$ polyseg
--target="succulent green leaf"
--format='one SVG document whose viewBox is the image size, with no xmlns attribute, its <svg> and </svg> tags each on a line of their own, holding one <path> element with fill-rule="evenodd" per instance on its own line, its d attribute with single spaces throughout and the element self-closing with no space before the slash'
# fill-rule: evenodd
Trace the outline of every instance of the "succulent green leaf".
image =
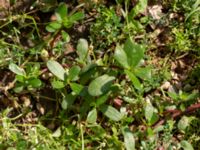
<svg viewBox="0 0 200 150">
<path fill-rule="evenodd" d="M 125 68 L 129 68 L 130 67 L 128 63 L 128 60 L 127 56 L 125 52 L 121 46 L 117 45 L 115 49 L 114 57 L 119 64 L 120 64 Z"/>
<path fill-rule="evenodd" d="M 149 123 L 151 125 L 155 124 L 159 119 L 159 115 L 158 114 L 154 112 L 152 117 Z"/>
<path fill-rule="evenodd" d="M 89 112 L 87 118 L 87 120 L 86 121 L 91 124 L 94 124 L 96 122 L 97 118 L 97 111 L 95 107 L 94 109 Z"/>
<path fill-rule="evenodd" d="M 178 125 L 178 129 L 181 131 L 185 131 L 185 130 L 189 125 L 190 121 L 188 117 L 184 116 L 179 120 L 177 127 Z"/>
<path fill-rule="evenodd" d="M 71 94 L 67 94 L 69 95 L 64 96 L 61 104 L 62 109 L 67 110 L 74 102 L 76 98 L 76 95 Z"/>
<path fill-rule="evenodd" d="M 133 42 L 130 38 L 128 38 L 125 43 L 124 48 L 124 50 L 127 56 L 127 60 L 130 67 L 136 67 L 144 56 L 144 52 L 145 50 L 143 46 Z"/>
<path fill-rule="evenodd" d="M 145 108 L 145 117 L 148 122 L 150 122 L 153 116 L 154 112 L 154 107 L 149 103 L 148 102 Z"/>
<path fill-rule="evenodd" d="M 146 107 L 145 108 L 145 117 L 148 122 L 149 125 L 152 125 L 157 122 L 159 118 L 158 114 L 155 113 L 155 109 L 152 105 L 151 103 L 147 103 Z"/>
<path fill-rule="evenodd" d="M 65 80 L 65 77 L 66 73 L 64 69 L 58 62 L 53 60 L 50 60 L 47 62 L 47 66 L 48 68 L 51 72 L 52 73 L 57 77 L 62 80 Z"/>
<path fill-rule="evenodd" d="M 84 86 L 80 84 L 74 83 L 70 83 L 70 86 L 73 92 L 78 95 L 81 93 L 84 88 Z"/>
<path fill-rule="evenodd" d="M 194 149 L 191 144 L 187 141 L 186 140 L 182 140 L 180 143 L 182 148 L 185 150 L 194 150 Z"/>
<path fill-rule="evenodd" d="M 61 23 L 57 21 L 55 21 L 50 23 L 46 26 L 46 30 L 49 32 L 54 32 L 62 27 Z"/>
<path fill-rule="evenodd" d="M 150 80 L 151 78 L 151 68 L 147 67 L 143 68 L 139 67 L 136 67 L 134 70 L 134 74 L 141 79 L 146 80 Z"/>
<path fill-rule="evenodd" d="M 88 52 L 88 43 L 86 39 L 79 39 L 77 47 L 77 53 L 79 57 L 80 60 L 83 61 L 87 58 Z"/>
<path fill-rule="evenodd" d="M 14 92 L 19 93 L 23 91 L 24 87 L 24 85 L 22 84 L 16 84 L 14 90 Z"/>
<path fill-rule="evenodd" d="M 72 66 L 74 67 L 70 68 L 68 78 L 70 81 L 73 81 L 77 79 L 79 74 L 81 70 L 82 69 L 78 66 Z"/>
<path fill-rule="evenodd" d="M 184 98 L 181 100 L 186 101 L 193 100 L 199 97 L 199 93 L 198 92 L 194 92 L 190 94 L 189 94 Z M 181 98 L 181 97 L 180 96 L 180 98 Z"/>
<path fill-rule="evenodd" d="M 61 32 L 62 38 L 65 42 L 69 42 L 70 41 L 70 37 L 68 33 L 63 30 Z"/>
<path fill-rule="evenodd" d="M 20 67 L 13 63 L 12 62 L 9 66 L 9 69 L 14 73 L 21 76 L 25 76 L 26 74 L 24 70 L 25 69 L 20 68 Z"/>
<path fill-rule="evenodd" d="M 64 99 L 63 99 L 61 103 L 61 106 L 63 110 L 66 110 L 68 105 L 67 101 Z"/>
<path fill-rule="evenodd" d="M 60 89 L 65 87 L 65 86 L 64 82 L 57 80 L 53 80 L 51 83 L 51 84 L 54 89 Z"/>
<path fill-rule="evenodd" d="M 179 97 L 177 93 L 173 92 L 168 92 L 168 95 L 174 100 L 178 100 Z"/>
<path fill-rule="evenodd" d="M 64 20 L 62 19 L 66 18 L 68 11 L 67 5 L 64 3 L 60 3 L 58 7 L 55 12 L 56 12 L 57 19 L 60 20 Z"/>
<path fill-rule="evenodd" d="M 40 87 L 42 84 L 41 80 L 36 78 L 31 78 L 28 80 L 28 84 L 35 88 Z"/>
<path fill-rule="evenodd" d="M 109 97 L 109 92 L 99 97 L 96 101 L 96 106 L 100 106 L 100 105 L 104 104 Z"/>
<path fill-rule="evenodd" d="M 56 131 L 51 135 L 54 137 L 60 137 L 61 135 L 61 128 L 60 127 L 56 129 Z"/>
<path fill-rule="evenodd" d="M 119 121 L 123 118 L 123 114 L 118 111 L 118 110 L 111 106 L 107 105 L 103 105 L 100 107 L 100 111 L 106 116 L 110 119 L 114 121 Z"/>
<path fill-rule="evenodd" d="M 139 80 L 133 73 L 128 70 L 125 70 L 126 75 L 129 77 L 132 82 L 134 87 L 138 90 L 141 91 L 143 87 Z"/>
<path fill-rule="evenodd" d="M 135 150 L 135 139 L 133 134 L 128 127 L 124 127 L 123 126 L 122 131 L 124 137 L 124 141 L 126 149 L 127 150 Z"/>
<path fill-rule="evenodd" d="M 136 5 L 131 11 L 129 15 L 129 19 L 133 19 L 133 17 L 134 17 L 140 13 L 145 11 L 145 10 L 147 6 L 147 2 L 149 1 L 145 0 L 142 0 L 138 1 L 138 3 Z"/>
<path fill-rule="evenodd" d="M 110 76 L 106 74 L 104 75 L 103 75 L 99 77 L 98 77 L 95 79 L 89 84 L 88 91 L 91 96 L 99 96 L 109 91 L 112 84 L 115 78 L 114 76 Z"/>
<path fill-rule="evenodd" d="M 70 16 L 70 21 L 75 22 L 84 18 L 84 13 L 80 12 L 76 12 L 76 13 Z"/>
<path fill-rule="evenodd" d="M 16 75 L 15 77 L 17 81 L 24 83 L 26 79 L 26 77 L 20 75 Z"/>
</svg>

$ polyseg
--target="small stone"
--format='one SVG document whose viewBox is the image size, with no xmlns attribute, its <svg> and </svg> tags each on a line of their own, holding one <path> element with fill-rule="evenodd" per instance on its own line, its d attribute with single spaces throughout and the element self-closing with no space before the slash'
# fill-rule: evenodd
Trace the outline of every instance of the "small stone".
<svg viewBox="0 0 200 150">
<path fill-rule="evenodd" d="M 170 85 L 168 89 L 168 92 L 174 93 L 178 93 L 177 92 L 176 88 L 172 85 Z"/>
<path fill-rule="evenodd" d="M 160 16 L 163 16 L 162 10 L 162 6 L 160 5 L 154 5 L 150 7 L 148 7 L 149 14 L 152 16 L 153 19 L 158 20 L 162 17 Z"/>
<path fill-rule="evenodd" d="M 19 105 L 17 101 L 15 100 L 14 99 L 12 104 L 14 108 L 19 108 Z"/>
<path fill-rule="evenodd" d="M 39 103 L 37 103 L 36 106 L 37 110 L 43 115 L 44 115 L 45 111 L 44 107 Z"/>
<path fill-rule="evenodd" d="M 22 96 L 21 99 L 24 103 L 25 108 L 26 107 L 29 107 L 31 103 L 30 98 L 26 96 Z"/>
<path fill-rule="evenodd" d="M 50 18 L 51 21 L 56 21 L 57 19 L 56 15 L 53 14 Z"/>
<path fill-rule="evenodd" d="M 178 14 L 176 13 L 170 13 L 169 18 L 172 19 L 179 17 L 178 16 Z"/>
<path fill-rule="evenodd" d="M 172 79 L 177 80 L 179 80 L 178 75 L 178 74 L 173 71 L 171 71 L 171 73 Z"/>
<path fill-rule="evenodd" d="M 41 79 L 48 80 L 49 78 L 49 74 L 50 73 L 46 72 L 44 73 L 43 73 L 41 77 L 43 78 Z"/>
<path fill-rule="evenodd" d="M 155 96 L 160 97 L 161 95 L 157 90 L 154 94 Z"/>
<path fill-rule="evenodd" d="M 30 47 L 34 47 L 35 45 L 35 44 L 32 40 L 28 39 L 27 42 Z"/>
<path fill-rule="evenodd" d="M 168 90 L 171 84 L 171 83 L 167 81 L 163 84 L 162 84 L 160 88 L 164 90 Z"/>
<path fill-rule="evenodd" d="M 145 100 L 148 104 L 151 103 L 150 97 L 148 95 L 147 97 L 146 95 Z"/>
<path fill-rule="evenodd" d="M 176 88 L 180 90 L 182 89 L 182 83 L 177 81 L 174 82 Z"/>
</svg>

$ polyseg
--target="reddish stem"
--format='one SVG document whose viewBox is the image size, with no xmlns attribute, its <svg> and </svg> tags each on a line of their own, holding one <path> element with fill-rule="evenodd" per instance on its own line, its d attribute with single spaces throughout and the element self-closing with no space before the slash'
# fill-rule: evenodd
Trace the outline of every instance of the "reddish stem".
<svg viewBox="0 0 200 150">
<path fill-rule="evenodd" d="M 179 110 L 175 109 L 177 110 L 168 110 L 163 113 L 165 115 L 164 119 L 159 120 L 158 122 L 153 125 L 154 128 L 165 123 L 166 119 L 165 120 L 167 114 L 168 115 L 169 113 L 173 114 L 171 116 L 172 119 L 175 119 L 182 115 L 184 115 L 184 114 L 193 112 L 198 109 L 200 108 L 200 101 L 199 103 L 193 104 L 187 108 L 183 111 Z"/>
</svg>

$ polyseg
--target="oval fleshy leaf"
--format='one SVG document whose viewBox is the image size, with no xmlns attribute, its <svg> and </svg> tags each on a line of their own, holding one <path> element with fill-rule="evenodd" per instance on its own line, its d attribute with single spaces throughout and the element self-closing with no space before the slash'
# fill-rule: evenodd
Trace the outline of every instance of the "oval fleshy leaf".
<svg viewBox="0 0 200 150">
<path fill-rule="evenodd" d="M 133 134 L 128 127 L 124 127 L 122 130 L 122 131 L 124 138 L 124 142 L 126 149 L 127 150 L 135 150 L 135 139 Z"/>
<path fill-rule="evenodd" d="M 86 122 L 87 120 L 87 122 L 92 124 L 96 122 L 97 118 L 97 111 L 95 107 L 94 109 L 89 112 L 87 118 Z"/>
<path fill-rule="evenodd" d="M 81 70 L 82 69 L 78 66 L 74 66 L 70 68 L 68 78 L 71 82 L 71 79 L 73 81 L 77 79 L 79 74 Z"/>
<path fill-rule="evenodd" d="M 77 47 L 77 53 L 79 57 L 80 60 L 83 61 L 87 58 L 88 50 L 88 43 L 86 39 L 79 39 Z"/>
<path fill-rule="evenodd" d="M 35 88 L 37 88 L 41 86 L 42 84 L 41 80 L 36 78 L 30 78 L 28 81 L 29 85 L 30 85 Z"/>
<path fill-rule="evenodd" d="M 49 32 L 54 32 L 59 29 L 60 29 L 62 25 L 61 24 L 60 22 L 56 21 L 50 23 L 46 26 L 46 30 Z"/>
<path fill-rule="evenodd" d="M 60 89 L 65 87 L 65 85 L 63 81 L 55 80 L 54 79 L 51 83 L 52 87 L 56 89 Z"/>
<path fill-rule="evenodd" d="M 70 83 L 70 86 L 73 92 L 78 95 L 81 93 L 84 88 L 84 86 L 80 84 L 74 83 Z"/>
<path fill-rule="evenodd" d="M 132 82 L 134 87 L 138 90 L 141 91 L 143 87 L 139 80 L 133 73 L 128 70 L 125 70 L 125 72 Z"/>
<path fill-rule="evenodd" d="M 129 37 L 125 43 L 124 48 L 124 50 L 126 54 L 128 63 L 130 67 L 136 67 L 144 56 L 144 52 L 145 50 L 143 46 L 133 42 Z"/>
<path fill-rule="evenodd" d="M 99 77 L 98 77 L 95 79 L 89 84 L 88 91 L 91 96 L 99 96 L 109 91 L 110 88 L 115 78 L 114 76 L 110 76 L 106 74 L 104 75 L 103 75 Z"/>
<path fill-rule="evenodd" d="M 64 3 L 60 3 L 57 9 L 56 10 L 56 15 L 58 20 L 62 20 L 67 17 L 68 9 L 66 4 Z"/>
<path fill-rule="evenodd" d="M 13 72 L 18 75 L 25 76 L 25 72 L 24 69 L 20 68 L 20 67 L 13 63 L 12 62 L 9 66 L 9 69 Z"/>
<path fill-rule="evenodd" d="M 146 80 L 150 80 L 151 78 L 151 68 L 147 67 L 144 68 L 138 67 L 134 69 L 134 74 L 141 79 Z"/>
<path fill-rule="evenodd" d="M 47 63 L 47 66 L 50 71 L 57 77 L 62 80 L 66 79 L 65 78 L 66 73 L 64 69 L 58 62 L 53 60 L 49 60 Z"/>
<path fill-rule="evenodd" d="M 80 12 L 76 12 L 76 13 L 71 15 L 70 17 L 70 21 L 74 22 L 82 19 L 85 17 L 84 13 Z"/>
<path fill-rule="evenodd" d="M 114 57 L 117 62 L 125 68 L 129 68 L 130 67 L 128 63 L 128 59 L 126 54 L 122 47 L 118 45 L 117 45 L 115 49 Z"/>
<path fill-rule="evenodd" d="M 114 121 L 119 121 L 123 118 L 123 114 L 118 111 L 118 110 L 111 106 L 107 105 L 104 105 L 100 107 L 100 111 L 106 116 L 110 119 Z"/>
<path fill-rule="evenodd" d="M 148 122 L 150 122 L 153 116 L 154 111 L 154 107 L 150 104 L 147 104 L 145 108 L 145 117 Z"/>
<path fill-rule="evenodd" d="M 71 93 L 69 94 L 64 96 L 61 104 L 62 109 L 67 110 L 74 102 L 77 96 Z"/>
<path fill-rule="evenodd" d="M 182 140 L 180 143 L 182 148 L 185 150 L 194 150 L 194 149 L 191 144 L 187 141 L 186 140 Z"/>
</svg>

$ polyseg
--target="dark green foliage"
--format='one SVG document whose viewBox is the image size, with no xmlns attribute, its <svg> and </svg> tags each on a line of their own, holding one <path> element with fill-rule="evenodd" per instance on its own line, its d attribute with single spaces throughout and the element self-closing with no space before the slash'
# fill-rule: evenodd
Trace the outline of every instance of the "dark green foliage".
<svg viewBox="0 0 200 150">
<path fill-rule="evenodd" d="M 0 104 L 1 108 L 0 117 L 0 149 L 34 149 L 38 150 L 49 149 L 61 150 L 67 149 L 71 150 L 88 149 L 125 149 L 130 150 L 181 149 L 188 150 L 199 149 L 199 111 L 195 111 L 199 108 L 199 52 L 199 0 L 180 0 L 164 1 L 160 4 L 156 1 L 150 2 L 146 0 L 136 1 L 127 0 L 105 1 L 84 0 L 58 3 L 54 0 L 42 0 L 34 3 L 24 14 L 11 12 L 4 18 L 0 18 Z M 18 1 L 11 1 L 12 5 L 17 5 Z M 154 15 L 160 16 L 158 20 Z"/>
</svg>

